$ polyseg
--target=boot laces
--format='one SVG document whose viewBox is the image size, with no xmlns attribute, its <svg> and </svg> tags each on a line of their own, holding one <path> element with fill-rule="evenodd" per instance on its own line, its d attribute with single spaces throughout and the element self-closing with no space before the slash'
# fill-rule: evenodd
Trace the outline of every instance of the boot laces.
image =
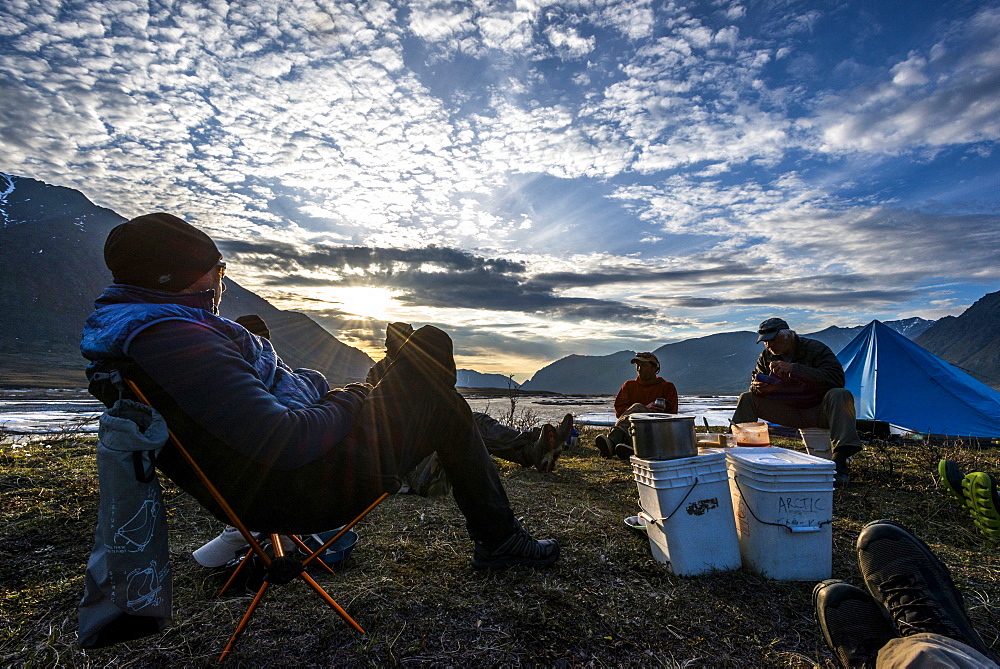
<svg viewBox="0 0 1000 669">
<path fill-rule="evenodd" d="M 884 598 L 884 603 L 894 621 L 896 621 L 899 632 L 904 637 L 923 632 L 930 632 L 947 634 L 949 630 L 946 617 L 942 616 L 938 603 L 930 596 L 928 587 L 912 574 L 900 574 L 889 577 L 878 587 Z"/>
</svg>

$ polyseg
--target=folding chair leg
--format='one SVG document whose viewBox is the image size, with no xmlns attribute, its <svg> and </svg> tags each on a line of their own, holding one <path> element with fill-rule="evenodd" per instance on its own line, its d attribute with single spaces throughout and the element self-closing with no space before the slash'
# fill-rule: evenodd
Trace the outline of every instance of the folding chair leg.
<svg viewBox="0 0 1000 669">
<path fill-rule="evenodd" d="M 289 539 L 293 541 L 306 555 L 309 555 L 312 551 L 297 535 L 287 535 Z M 337 573 L 327 564 L 321 560 L 316 560 L 314 562 L 331 574 Z"/>
<path fill-rule="evenodd" d="M 343 619 L 348 624 L 359 633 L 366 634 L 365 630 L 317 583 L 308 573 L 303 572 L 299 575 L 325 600 Z"/>
<path fill-rule="evenodd" d="M 261 586 L 224 649 L 218 660 L 220 663 L 228 656 L 235 644 L 238 638 L 243 632 L 248 624 L 250 619 L 270 585 L 269 581 L 265 581 Z"/>
</svg>

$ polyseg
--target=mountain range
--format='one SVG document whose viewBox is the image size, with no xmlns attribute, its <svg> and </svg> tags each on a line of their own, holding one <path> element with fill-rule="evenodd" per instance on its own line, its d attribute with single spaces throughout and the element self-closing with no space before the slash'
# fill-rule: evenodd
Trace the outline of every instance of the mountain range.
<svg viewBox="0 0 1000 669">
<path fill-rule="evenodd" d="M 35 180 L 0 174 L 0 265 L 3 269 L 3 280 L 0 284 L 0 357 L 0 385 L 28 387 L 80 387 L 86 384 L 83 372 L 86 362 L 78 352 L 83 322 L 93 310 L 95 298 L 113 281 L 103 262 L 103 244 L 111 229 L 126 219 L 111 210 L 97 206 L 76 190 L 50 185 Z M 275 346 L 290 367 L 311 367 L 324 373 L 334 386 L 364 378 L 373 361 L 367 354 L 341 342 L 304 314 L 280 310 L 227 277 L 227 291 L 221 307 L 222 315 L 229 318 L 254 313 L 266 320 Z"/>
<path fill-rule="evenodd" d="M 4 274 L 0 286 L 0 357 L 0 387 L 82 387 L 85 383 L 79 341 L 82 324 L 93 308 L 93 301 L 112 280 L 103 263 L 103 244 L 109 230 L 126 219 L 113 211 L 93 204 L 80 192 L 31 179 L 0 173 L 0 264 Z M 363 379 L 373 362 L 367 354 L 342 342 L 304 314 L 281 310 L 227 278 L 227 292 L 220 311 L 228 318 L 255 312 L 267 322 L 277 350 L 292 367 L 310 367 L 325 373 L 333 385 Z M 1000 388 L 1000 292 L 987 294 L 959 316 L 932 321 L 914 317 L 885 323 L 935 354 L 969 372 L 988 385 Z M 653 351 L 661 362 L 661 375 L 675 383 L 682 395 L 736 394 L 746 389 L 759 349 L 754 332 L 721 333 L 664 344 Z M 621 351 L 603 356 L 570 355 L 546 365 L 520 386 L 523 390 L 579 394 L 612 394 L 636 372 L 630 363 L 634 351 Z M 459 387 L 508 388 L 508 376 L 459 369 Z M 803 335 L 826 342 L 836 353 L 865 326 L 860 324 L 851 328 L 833 327 Z"/>
<path fill-rule="evenodd" d="M 474 370 L 466 369 L 458 369 L 456 386 L 463 388 L 487 388 L 518 389 L 522 386 L 509 377 L 502 374 L 490 373 L 482 373 Z"/>
<path fill-rule="evenodd" d="M 679 393 L 688 395 L 737 394 L 747 389 L 750 375 L 762 347 L 755 332 L 741 331 L 715 334 L 663 345 L 653 351 L 661 365 L 660 375 L 674 383 Z M 631 351 L 621 351 L 607 356 L 567 356 L 540 370 L 522 387 L 526 390 L 559 388 L 560 392 L 578 394 L 614 394 L 624 381 L 636 375 L 630 361 L 635 353 Z M 860 325 L 852 328 L 830 327 L 818 332 L 802 335 L 825 342 L 836 353 L 864 327 Z M 887 322 L 888 326 L 910 338 L 927 330 L 934 322 L 923 319 L 911 318 L 906 320 Z"/>
</svg>

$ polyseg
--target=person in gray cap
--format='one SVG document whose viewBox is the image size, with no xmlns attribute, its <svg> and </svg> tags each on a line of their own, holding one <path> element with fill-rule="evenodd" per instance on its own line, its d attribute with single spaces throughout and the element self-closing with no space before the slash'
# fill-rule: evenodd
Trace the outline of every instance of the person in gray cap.
<svg viewBox="0 0 1000 669">
<path fill-rule="evenodd" d="M 835 485 L 842 486 L 849 481 L 848 458 L 862 449 L 857 429 L 854 397 L 845 387 L 845 377 L 842 365 L 829 347 L 820 341 L 798 336 L 782 318 L 770 318 L 759 324 L 757 342 L 765 344 L 752 375 L 749 391 L 741 394 L 732 419 L 734 423 L 754 422 L 761 419 L 792 428 L 821 428 L 830 430 L 833 461 L 836 465 Z"/>
<path fill-rule="evenodd" d="M 656 356 L 650 352 L 642 352 L 636 354 L 630 362 L 636 365 L 637 378 L 626 381 L 617 394 L 614 405 L 617 421 L 615 425 L 607 435 L 600 435 L 595 438 L 595 443 L 603 457 L 608 458 L 616 456 L 627 461 L 633 453 L 633 449 L 629 432 L 629 416 L 634 413 L 651 412 L 678 413 L 678 396 L 675 385 L 658 376 L 660 365 Z"/>
</svg>

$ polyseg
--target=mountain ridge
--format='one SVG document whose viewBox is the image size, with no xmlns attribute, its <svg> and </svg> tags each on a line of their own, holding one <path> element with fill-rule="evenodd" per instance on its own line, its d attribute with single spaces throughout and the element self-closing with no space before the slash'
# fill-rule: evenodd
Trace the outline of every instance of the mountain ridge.
<svg viewBox="0 0 1000 669">
<path fill-rule="evenodd" d="M 94 301 L 113 280 L 103 261 L 103 245 L 109 231 L 126 219 L 111 210 L 95 205 L 78 191 L 22 177 L 0 173 L 0 268 L 18 268 L 17 272 L 7 271 L 0 285 L 0 313 L 5 321 L 0 336 L 0 354 L 5 358 L 0 374 L 0 385 L 24 387 L 56 386 L 77 387 L 87 385 L 83 371 L 87 363 L 78 350 L 84 320 L 94 309 Z M 344 344 L 304 314 L 280 310 L 227 277 L 227 290 L 220 311 L 227 319 L 254 312 L 267 322 L 273 342 L 284 360 L 292 367 L 309 367 L 323 372 L 334 386 L 363 379 L 373 362 L 364 352 Z"/>
<path fill-rule="evenodd" d="M 1000 291 L 984 295 L 959 316 L 945 316 L 913 341 L 954 365 L 969 373 L 978 380 L 994 388 L 1000 388 Z"/>
<path fill-rule="evenodd" d="M 736 331 L 709 335 L 665 344 L 653 350 L 661 365 L 660 375 L 676 385 L 679 393 L 687 395 L 733 395 L 745 391 L 762 346 L 756 342 L 756 332 Z M 624 381 L 634 377 L 635 372 L 630 362 L 635 353 L 631 351 L 620 351 L 604 356 L 567 356 L 544 367 L 522 385 L 525 390 L 547 390 L 568 394 L 604 395 L 616 393 Z M 834 326 L 803 336 L 823 341 L 836 353 L 866 326 L 860 325 L 848 328 Z M 909 318 L 885 323 L 890 327 L 904 335 L 916 336 L 931 327 L 932 321 L 918 318 Z"/>
</svg>

